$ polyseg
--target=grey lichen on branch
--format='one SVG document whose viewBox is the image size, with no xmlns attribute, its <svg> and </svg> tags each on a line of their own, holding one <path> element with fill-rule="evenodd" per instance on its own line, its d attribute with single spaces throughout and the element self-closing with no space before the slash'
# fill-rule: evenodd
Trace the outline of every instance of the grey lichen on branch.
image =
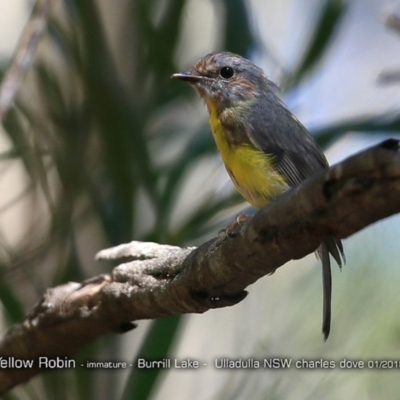
<svg viewBox="0 0 400 400">
<path fill-rule="evenodd" d="M 81 283 L 70 283 L 47 290 L 42 299 L 23 322 L 10 328 L 0 342 L 0 357 L 36 360 L 40 357 L 71 356 L 80 348 L 108 332 L 124 332 L 135 327 L 131 321 L 188 313 L 201 313 L 213 308 L 235 305 L 246 296 L 246 288 L 261 277 L 271 273 L 291 259 L 299 259 L 316 250 L 320 243 L 327 237 L 345 238 L 381 219 L 400 212 L 400 158 L 398 140 L 390 139 L 350 158 L 312 177 L 299 186 L 289 191 L 251 218 L 240 218 L 223 233 L 196 248 L 183 248 L 153 243 L 132 242 L 99 252 L 97 259 L 111 260 L 120 264 L 107 274 L 92 278 Z M 26 369 L 0 369 L 0 394 L 40 372 L 39 368 Z"/>
<path fill-rule="evenodd" d="M 163 245 L 151 242 L 146 242 L 132 241 L 132 242 L 100 251 L 96 256 L 96 260 L 116 260 L 125 261 L 113 270 L 113 278 L 117 281 L 126 281 L 127 278 L 131 284 L 142 283 L 142 279 L 146 276 L 154 279 L 157 284 L 161 278 L 170 279 L 180 271 L 183 260 L 195 247 L 182 248 L 177 246 Z M 156 279 L 157 275 L 159 279 Z"/>
</svg>

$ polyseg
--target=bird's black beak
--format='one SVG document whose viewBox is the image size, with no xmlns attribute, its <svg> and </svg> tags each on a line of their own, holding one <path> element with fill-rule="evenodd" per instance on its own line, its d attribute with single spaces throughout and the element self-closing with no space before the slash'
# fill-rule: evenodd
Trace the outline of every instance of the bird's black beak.
<svg viewBox="0 0 400 400">
<path fill-rule="evenodd" d="M 199 82 L 204 78 L 201 76 L 195 75 L 190 71 L 183 71 L 185 72 L 176 73 L 171 76 L 171 79 L 177 79 L 188 82 L 189 83 L 195 83 Z"/>
</svg>

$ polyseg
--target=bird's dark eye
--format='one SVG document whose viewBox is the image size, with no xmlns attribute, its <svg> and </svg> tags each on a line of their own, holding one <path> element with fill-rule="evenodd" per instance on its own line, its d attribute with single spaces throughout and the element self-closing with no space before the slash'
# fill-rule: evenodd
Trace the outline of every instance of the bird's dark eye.
<svg viewBox="0 0 400 400">
<path fill-rule="evenodd" d="M 234 69 L 232 67 L 224 66 L 226 67 L 222 67 L 219 72 L 220 76 L 225 79 L 229 79 L 233 77 L 234 73 Z"/>
</svg>

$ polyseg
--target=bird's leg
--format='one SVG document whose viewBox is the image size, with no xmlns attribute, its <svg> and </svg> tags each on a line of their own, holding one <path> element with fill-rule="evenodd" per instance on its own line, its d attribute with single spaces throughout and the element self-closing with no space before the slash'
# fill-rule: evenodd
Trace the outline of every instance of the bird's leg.
<svg viewBox="0 0 400 400">
<path fill-rule="evenodd" d="M 226 228 L 220 231 L 219 234 L 224 236 L 224 238 L 231 238 L 235 237 L 238 233 L 242 225 L 246 222 L 251 218 L 251 216 L 243 212 L 239 214 L 238 214 L 234 221 Z"/>
</svg>

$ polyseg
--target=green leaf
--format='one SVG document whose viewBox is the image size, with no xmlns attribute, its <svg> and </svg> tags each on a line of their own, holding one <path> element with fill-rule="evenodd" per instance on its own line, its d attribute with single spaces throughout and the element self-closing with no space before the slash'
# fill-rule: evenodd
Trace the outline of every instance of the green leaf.
<svg viewBox="0 0 400 400">
<path fill-rule="evenodd" d="M 250 21 L 248 13 L 248 7 L 245 1 L 241 0 L 224 0 L 224 4 L 226 9 L 226 20 L 224 36 L 225 38 L 225 43 L 223 48 L 234 53 L 246 56 L 250 50 L 254 47 L 255 40 L 251 30 Z"/>
<path fill-rule="evenodd" d="M 180 316 L 155 320 L 152 324 L 136 359 L 143 358 L 148 361 L 155 360 L 161 360 L 168 357 L 181 320 Z M 140 369 L 134 368 L 129 378 L 123 393 L 122 400 L 126 400 L 139 399 L 144 400 L 149 399 L 156 382 L 163 370 L 154 368 L 150 369 Z"/>
<path fill-rule="evenodd" d="M 317 129 L 313 131 L 313 134 L 321 145 L 325 145 L 343 135 L 344 133 L 354 131 L 366 133 L 382 134 L 387 136 L 388 132 L 400 133 L 400 118 L 399 114 L 387 113 L 385 114 L 370 116 L 358 116 L 336 123 L 334 123 L 326 127 Z"/>
<path fill-rule="evenodd" d="M 23 318 L 25 314 L 25 311 L 22 304 L 18 297 L 16 292 L 3 276 L 0 280 L 0 300 L 3 306 L 5 311 L 5 315 L 10 325 L 20 322 Z M 1 269 L 3 274 L 4 274 L 5 269 L 3 265 Z"/>
<path fill-rule="evenodd" d="M 301 60 L 293 74 L 288 78 L 284 85 L 286 89 L 294 86 L 308 74 L 316 65 L 323 56 L 328 47 L 334 39 L 338 27 L 344 14 L 347 9 L 347 5 L 345 0 L 326 0 L 325 4 L 321 12 L 320 18 L 316 24 L 315 29 L 307 49 L 302 56 Z"/>
</svg>

